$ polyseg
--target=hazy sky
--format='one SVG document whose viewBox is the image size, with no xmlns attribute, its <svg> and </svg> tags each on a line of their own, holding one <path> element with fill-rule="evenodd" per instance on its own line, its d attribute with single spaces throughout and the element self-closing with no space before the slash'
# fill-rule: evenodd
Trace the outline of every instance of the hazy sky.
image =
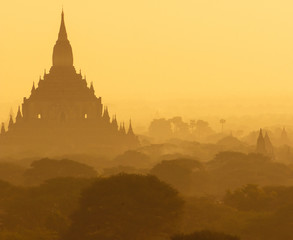
<svg viewBox="0 0 293 240">
<path fill-rule="evenodd" d="M 75 67 L 87 76 L 88 83 L 93 81 L 97 95 L 102 96 L 105 104 L 124 119 L 128 116 L 139 119 L 140 116 L 149 117 L 166 114 L 179 114 L 197 117 L 203 110 L 205 114 L 217 114 L 219 101 L 228 114 L 235 104 L 244 106 L 249 113 L 249 106 L 254 106 L 253 113 L 259 111 L 255 106 L 270 106 L 277 100 L 279 105 L 274 105 L 272 109 L 284 109 L 282 103 L 286 105 L 284 112 L 292 108 L 293 76 L 293 1 L 287 0 L 135 0 L 82 1 L 56 0 L 47 1 L 16 0 L 1 2 L 0 15 L 0 24 L 2 32 L 0 40 L 0 60 L 1 64 L 0 79 L 0 120 L 6 119 L 12 105 L 14 109 L 30 91 L 33 81 L 38 82 L 39 75 L 51 66 L 52 51 L 59 29 L 61 9 L 64 5 L 66 27 L 73 50 Z M 209 104 L 204 104 L 205 99 Z"/>
</svg>

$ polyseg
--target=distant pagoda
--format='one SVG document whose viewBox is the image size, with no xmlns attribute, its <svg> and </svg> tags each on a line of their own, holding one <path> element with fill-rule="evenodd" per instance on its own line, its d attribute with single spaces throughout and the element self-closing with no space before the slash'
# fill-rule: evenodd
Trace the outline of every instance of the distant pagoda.
<svg viewBox="0 0 293 240">
<path fill-rule="evenodd" d="M 139 146 L 138 140 L 134 133 L 130 121 L 128 131 L 126 131 L 123 123 L 119 126 L 115 115 L 111 120 L 109 115 L 108 108 L 103 106 L 101 98 L 96 97 L 94 88 L 92 83 L 88 86 L 86 79 L 82 77 L 81 73 L 77 73 L 73 65 L 73 55 L 71 46 L 67 36 L 64 20 L 64 14 L 62 10 L 60 31 L 53 52 L 53 64 L 48 74 L 44 72 L 43 80 L 40 76 L 38 86 L 33 85 L 30 97 L 23 100 L 22 107 L 19 107 L 15 121 L 11 115 L 9 123 L 6 127 L 2 122 L 0 138 L 0 157 L 11 154 L 34 155 L 43 155 L 70 154 L 79 153 L 90 154 L 95 153 L 100 154 L 120 152 L 132 148 Z"/>
<path fill-rule="evenodd" d="M 269 137 L 268 132 L 265 133 L 265 137 L 263 137 L 263 133 L 262 129 L 260 129 L 258 139 L 257 138 L 256 152 L 265 156 L 269 157 L 270 159 L 274 159 L 274 148 Z"/>
</svg>

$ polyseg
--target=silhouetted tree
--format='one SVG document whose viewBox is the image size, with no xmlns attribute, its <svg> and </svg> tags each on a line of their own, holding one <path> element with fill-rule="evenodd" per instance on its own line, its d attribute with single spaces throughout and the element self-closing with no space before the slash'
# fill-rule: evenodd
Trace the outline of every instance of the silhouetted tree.
<svg viewBox="0 0 293 240">
<path fill-rule="evenodd" d="M 222 134 L 224 131 L 224 125 L 226 122 L 226 120 L 224 119 L 220 119 L 220 123 L 222 128 Z"/>
<path fill-rule="evenodd" d="M 217 191 L 217 194 L 224 192 L 228 189 L 234 190 L 235 189 L 243 186 L 249 183 L 259 185 L 279 185 L 286 184 L 293 181 L 293 176 L 292 170 L 283 164 L 273 162 L 267 157 L 260 154 L 246 154 L 238 152 L 222 152 L 217 154 L 215 158 L 207 164 L 207 170 L 209 171 L 211 179 L 211 187 L 213 192 Z"/>
<path fill-rule="evenodd" d="M 5 162 L 1 162 L 0 165 L 0 179 L 7 182 L 18 185 L 23 183 L 23 175 L 25 171 L 25 168 L 12 163 Z"/>
<path fill-rule="evenodd" d="M 5 193 L 0 190 L 1 207 L 3 212 L 1 218 L 1 227 L 10 231 L 38 232 L 42 228 L 46 235 L 50 233 L 50 236 L 60 234 L 68 228 L 70 222 L 69 215 L 76 209 L 81 190 L 89 186 L 93 181 L 92 179 L 72 178 L 60 178 L 58 179 L 53 179 L 49 180 L 37 187 L 25 188 L 19 188 L 12 192 L 8 189 L 11 192 L 5 191 Z M 39 237 L 42 239 L 40 234 Z"/>
<path fill-rule="evenodd" d="M 128 166 L 140 168 L 144 168 L 148 166 L 150 161 L 149 157 L 145 154 L 137 151 L 129 150 L 118 156 L 114 159 L 114 162 L 118 165 L 124 166 Z"/>
<path fill-rule="evenodd" d="M 169 120 L 171 123 L 173 127 L 173 131 L 174 137 L 179 138 L 186 138 L 188 136 L 189 132 L 189 127 L 188 123 L 184 122 L 180 116 L 176 116 L 178 117 L 174 117 Z"/>
<path fill-rule="evenodd" d="M 293 187 L 279 186 L 271 186 L 261 187 L 256 185 L 248 184 L 241 188 L 237 189 L 233 191 L 228 191 L 223 199 L 225 204 L 242 211 L 274 211 L 284 207 L 284 206 L 288 206 L 292 204 L 293 192 Z"/>
<path fill-rule="evenodd" d="M 193 132 L 195 127 L 196 127 L 196 122 L 193 118 L 191 121 L 190 119 L 190 125 L 189 123 L 191 130 L 191 132 Z"/>
<path fill-rule="evenodd" d="M 64 239 L 72 240 L 115 239 L 149 239 L 156 236 L 167 235 L 176 229 L 176 223 L 180 215 L 183 202 L 174 189 L 159 180 L 153 176 L 146 176 L 123 174 L 104 179 L 100 179 L 83 192 L 78 210 L 72 215 L 72 224 Z"/>
<path fill-rule="evenodd" d="M 167 139 L 172 137 L 173 131 L 172 133 L 171 123 L 170 121 L 165 119 L 166 118 L 163 118 L 159 119 L 154 119 L 151 123 L 149 127 L 149 132 L 150 136 L 151 136 L 158 139 Z"/>
<path fill-rule="evenodd" d="M 134 167 L 126 166 L 116 166 L 118 167 L 107 168 L 103 169 L 102 177 L 107 177 L 123 173 L 128 174 L 142 174 L 144 175 L 148 173 L 148 169 L 138 169 Z"/>
<path fill-rule="evenodd" d="M 156 176 L 161 180 L 166 182 L 184 193 L 189 193 L 191 187 L 193 187 L 192 184 L 192 176 L 195 169 L 199 169 L 202 167 L 201 163 L 195 160 L 189 159 L 175 159 L 173 160 L 163 161 L 155 166 L 151 169 L 150 173 Z"/>
<path fill-rule="evenodd" d="M 65 159 L 61 160 L 45 159 L 40 159 L 42 160 L 35 161 L 31 164 L 31 168 L 28 169 L 24 174 L 25 180 L 27 184 L 39 184 L 49 179 L 63 177 L 71 177 L 88 178 L 92 178 L 97 177 L 97 172 L 91 167 L 87 165 L 77 162 L 70 160 Z"/>
<path fill-rule="evenodd" d="M 209 125 L 209 123 L 205 121 L 201 120 L 198 120 L 196 123 L 196 128 L 195 133 L 198 137 L 200 139 L 207 137 L 209 135 L 213 134 L 214 132 Z"/>
<path fill-rule="evenodd" d="M 260 211 L 268 208 L 269 202 L 270 204 L 271 198 L 275 195 L 266 194 L 266 192 L 262 189 L 256 185 L 250 184 L 249 184 L 241 188 L 236 190 L 232 192 L 228 190 L 224 198 L 224 202 L 228 205 L 243 211 L 249 211 L 253 210 L 256 211 Z"/>
</svg>

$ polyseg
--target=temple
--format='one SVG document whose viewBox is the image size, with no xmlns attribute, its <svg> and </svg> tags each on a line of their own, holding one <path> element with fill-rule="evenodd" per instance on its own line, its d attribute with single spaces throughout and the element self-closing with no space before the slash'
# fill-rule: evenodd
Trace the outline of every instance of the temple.
<svg viewBox="0 0 293 240">
<path fill-rule="evenodd" d="M 49 72 L 44 74 L 39 80 L 38 85 L 33 84 L 29 98 L 24 98 L 22 105 L 18 109 L 17 115 L 15 119 L 11 116 L 8 126 L 2 125 L 0 137 L 0 154 L 9 155 L 9 153 L 13 153 L 37 155 L 41 154 L 47 156 L 59 154 L 90 153 L 96 153 L 119 152 L 136 147 L 140 144 L 132 129 L 131 121 L 127 132 L 123 123 L 119 126 L 115 115 L 111 120 L 107 107 L 103 106 L 101 97 L 96 97 L 94 87 L 92 83 L 88 86 L 86 79 L 74 69 L 72 48 L 67 36 L 63 12 L 62 10 L 61 23 L 58 38 L 53 50 L 52 66 Z"/>
<path fill-rule="evenodd" d="M 274 153 L 274 148 L 269 137 L 268 132 L 265 133 L 265 137 L 264 138 L 262 129 L 260 129 L 258 138 L 257 139 L 256 152 L 265 156 L 270 157 L 268 158 L 273 159 L 275 158 Z"/>
</svg>

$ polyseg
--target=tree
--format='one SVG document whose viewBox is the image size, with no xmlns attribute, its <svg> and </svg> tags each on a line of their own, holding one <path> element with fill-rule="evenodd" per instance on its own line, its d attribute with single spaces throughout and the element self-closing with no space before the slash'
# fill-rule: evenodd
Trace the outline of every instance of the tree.
<svg viewBox="0 0 293 240">
<path fill-rule="evenodd" d="M 201 141 L 201 139 L 206 137 L 214 133 L 214 132 L 209 125 L 209 123 L 203 120 L 198 120 L 196 123 L 196 128 L 195 133 L 198 137 Z"/>
<path fill-rule="evenodd" d="M 192 134 L 193 132 L 193 131 L 196 126 L 196 122 L 193 118 L 191 121 L 190 119 L 190 125 L 189 123 L 191 130 Z"/>
<path fill-rule="evenodd" d="M 227 192 L 224 198 L 224 202 L 228 205 L 243 211 L 261 211 L 268 208 L 269 205 L 272 200 L 273 195 L 272 194 L 268 194 L 262 189 L 256 185 L 250 184 L 249 184 L 245 186 L 232 192 L 230 191 Z"/>
<path fill-rule="evenodd" d="M 173 131 L 174 137 L 179 138 L 186 138 L 189 134 L 189 127 L 188 123 L 185 123 L 182 119 L 182 117 L 178 116 L 177 117 L 173 117 L 173 118 L 168 121 L 170 121 L 173 128 Z"/>
<path fill-rule="evenodd" d="M 177 235 L 171 237 L 171 240 L 239 240 L 239 238 L 238 237 L 222 233 L 209 231 L 201 231 L 199 232 L 195 232 L 191 234 L 183 235 L 185 234 Z"/>
<path fill-rule="evenodd" d="M 201 163 L 195 160 L 191 159 L 190 159 L 178 158 L 180 159 L 169 160 L 167 161 L 165 160 L 161 162 L 156 165 L 151 169 L 150 173 L 156 176 L 161 180 L 166 182 L 180 191 L 181 191 L 186 194 L 190 194 L 190 189 L 192 186 L 192 179 L 193 173 L 197 170 L 201 169 L 202 167 Z"/>
<path fill-rule="evenodd" d="M 224 131 L 224 125 L 226 122 L 226 120 L 224 119 L 220 119 L 220 123 L 222 127 L 222 134 Z"/>
<path fill-rule="evenodd" d="M 1 217 L 1 227 L 10 231 L 27 231 L 36 232 L 42 229 L 46 232 L 50 232 L 53 234 L 58 235 L 65 231 L 68 227 L 70 222 L 69 217 L 73 211 L 77 208 L 81 190 L 91 185 L 94 180 L 93 179 L 71 178 L 50 179 L 39 186 L 34 187 L 11 189 L 6 187 L 2 182 L 1 187 L 0 196 L 2 212 Z"/>
<path fill-rule="evenodd" d="M 222 152 L 217 154 L 213 160 L 207 163 L 206 169 L 208 170 L 211 178 L 211 191 L 217 194 L 221 194 L 228 189 L 233 190 L 247 184 L 247 183 L 254 184 L 262 186 L 267 185 L 285 185 L 289 182 L 293 181 L 293 177 L 292 170 L 286 166 L 286 165 L 270 161 L 269 158 L 262 155 L 253 153 L 249 154 L 246 154 L 238 152 Z"/>
<path fill-rule="evenodd" d="M 151 123 L 149 127 L 149 134 L 150 136 L 161 140 L 162 139 L 166 139 L 171 138 L 173 134 L 170 121 L 165 119 L 166 118 L 163 118 L 159 119 L 154 119 Z"/>
<path fill-rule="evenodd" d="M 118 165 L 124 166 L 128 166 L 142 168 L 147 168 L 150 163 L 150 158 L 145 154 L 137 151 L 129 150 L 120 155 L 117 156 L 114 160 L 114 162 Z"/>
<path fill-rule="evenodd" d="M 25 180 L 27 184 L 39 184 L 49 179 L 57 178 L 62 177 L 68 177 L 89 178 L 93 178 L 97 176 L 97 172 L 91 167 L 85 164 L 84 164 L 70 160 L 65 159 L 61 160 L 45 159 L 40 159 L 42 160 L 35 161 L 31 164 L 31 168 L 27 170 L 24 174 Z"/>
<path fill-rule="evenodd" d="M 92 186 L 83 191 L 80 201 L 80 205 L 76 212 L 72 215 L 72 224 L 64 238 L 70 240 L 91 240 L 98 239 L 102 240 L 123 239 L 147 239 L 159 236 L 165 236 L 174 231 L 177 222 L 183 206 L 183 202 L 174 189 L 159 180 L 154 176 L 130 175 L 122 174 L 108 178 L 100 179 L 93 183 Z"/>
<path fill-rule="evenodd" d="M 4 181 L 6 181 L 13 184 L 18 185 L 23 183 L 23 173 L 25 172 L 25 168 L 21 166 L 19 166 L 13 163 L 5 162 L 1 162 L 0 165 L 0 179 Z"/>
</svg>

